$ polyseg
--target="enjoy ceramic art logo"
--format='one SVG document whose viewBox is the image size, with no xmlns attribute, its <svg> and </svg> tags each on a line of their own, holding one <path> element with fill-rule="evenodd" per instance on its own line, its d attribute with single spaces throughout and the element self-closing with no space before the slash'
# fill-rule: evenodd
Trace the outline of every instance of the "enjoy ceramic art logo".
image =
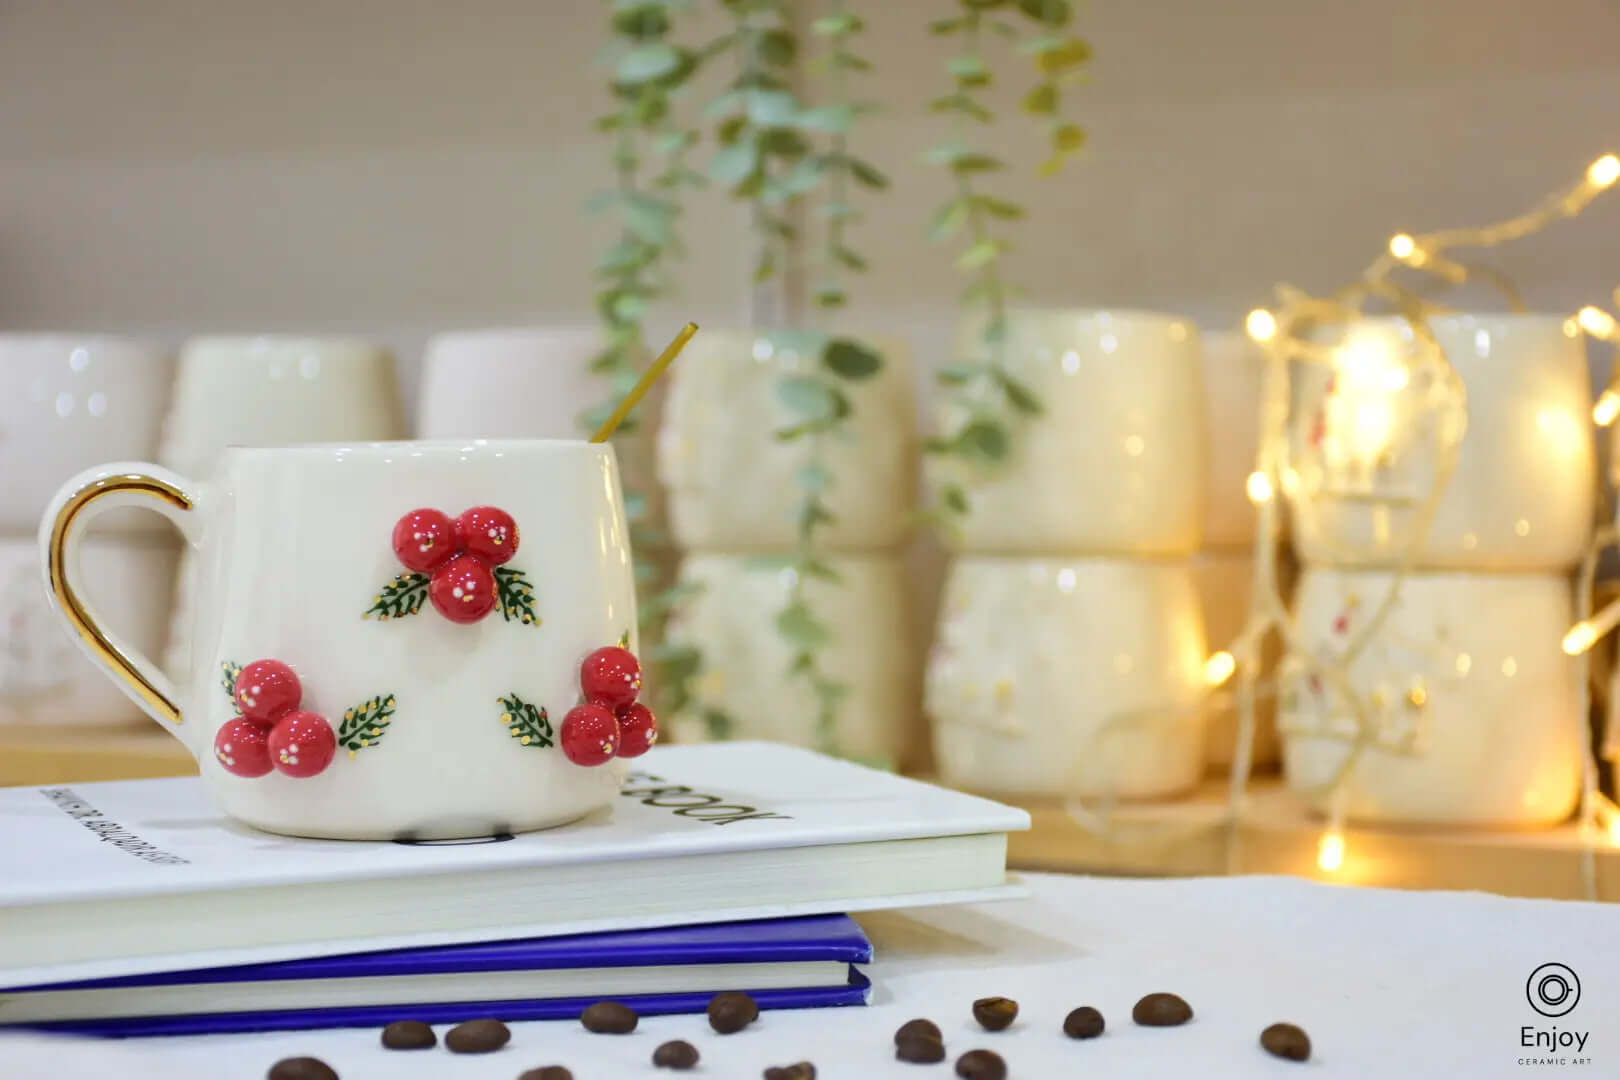
<svg viewBox="0 0 1620 1080">
<path fill-rule="evenodd" d="M 1592 1058 L 1585 1055 L 1591 1032 L 1563 1029 L 1556 1024 L 1544 1026 L 1526 1024 L 1520 1027 L 1520 1048 L 1530 1056 L 1518 1057 L 1520 1066 L 1583 1066 L 1592 1064 Z M 1525 994 L 1530 1007 L 1543 1018 L 1561 1018 L 1571 1013 L 1579 1003 L 1581 992 L 1580 980 L 1571 967 L 1561 963 L 1549 962 L 1540 965 L 1531 972 L 1525 984 Z"/>
</svg>

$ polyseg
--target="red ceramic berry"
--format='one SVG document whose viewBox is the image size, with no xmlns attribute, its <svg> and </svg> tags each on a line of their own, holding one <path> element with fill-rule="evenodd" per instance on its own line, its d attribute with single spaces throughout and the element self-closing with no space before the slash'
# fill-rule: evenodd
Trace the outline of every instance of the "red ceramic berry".
<svg viewBox="0 0 1620 1080">
<path fill-rule="evenodd" d="M 447 514 L 435 509 L 423 508 L 411 511 L 400 518 L 393 530 L 392 545 L 398 559 L 410 570 L 423 573 L 431 573 L 448 562 L 460 552 L 455 523 Z"/>
<path fill-rule="evenodd" d="M 613 712 L 603 705 L 587 703 L 574 707 L 564 717 L 560 733 L 561 747 L 570 761 L 580 766 L 598 766 L 611 760 L 619 750 L 620 738 L 619 724 Z"/>
<path fill-rule="evenodd" d="M 495 607 L 497 599 L 494 575 L 483 561 L 472 555 L 460 555 L 434 573 L 429 586 L 429 596 L 434 606 L 445 618 L 458 623 L 471 623 L 480 620 Z"/>
<path fill-rule="evenodd" d="M 266 726 L 272 724 L 282 715 L 297 707 L 301 700 L 301 686 L 297 676 L 287 664 L 272 658 L 253 662 L 242 669 L 235 682 L 235 697 L 239 710 L 248 721 Z"/>
<path fill-rule="evenodd" d="M 645 704 L 635 703 L 616 710 L 620 731 L 620 741 L 617 756 L 624 758 L 639 757 L 653 747 L 658 737 L 658 724 L 654 713 Z"/>
<path fill-rule="evenodd" d="M 492 566 L 502 565 L 512 558 L 519 546 L 519 532 L 513 517 L 503 510 L 492 506 L 480 506 L 465 511 L 455 522 L 459 542 L 466 553 L 477 556 Z"/>
<path fill-rule="evenodd" d="M 306 711 L 295 711 L 282 718 L 271 730 L 268 737 L 268 748 L 273 768 L 286 775 L 298 778 L 310 778 L 322 772 L 332 761 L 336 752 L 336 737 L 329 722 L 321 715 Z"/>
<path fill-rule="evenodd" d="M 220 728 L 214 743 L 214 756 L 226 770 L 236 776 L 251 778 L 263 776 L 272 770 L 271 755 L 267 745 L 268 730 L 240 716 L 232 719 Z"/>
<path fill-rule="evenodd" d="M 590 701 L 600 703 L 614 709 L 630 705 L 636 700 L 642 685 L 641 669 L 635 656 L 627 649 L 615 645 L 596 649 L 583 661 L 581 669 L 581 686 L 584 696 Z"/>
</svg>

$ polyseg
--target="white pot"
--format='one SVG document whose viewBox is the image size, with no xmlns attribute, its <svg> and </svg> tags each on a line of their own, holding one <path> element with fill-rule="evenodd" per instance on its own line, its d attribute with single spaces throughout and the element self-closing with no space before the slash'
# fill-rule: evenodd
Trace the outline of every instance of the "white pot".
<svg viewBox="0 0 1620 1080">
<path fill-rule="evenodd" d="M 1149 797 L 1176 794 L 1195 785 L 1205 768 L 1205 721 L 1201 703 L 1206 642 L 1193 575 L 1186 564 L 1110 559 L 1031 559 L 972 556 L 957 559 L 946 583 L 938 634 L 927 670 L 926 709 L 933 722 L 935 754 L 945 781 L 968 788 L 1016 795 Z"/>
<path fill-rule="evenodd" d="M 1492 826 L 1553 824 L 1567 818 L 1578 798 L 1586 722 L 1580 711 L 1576 662 L 1561 651 L 1561 637 L 1574 618 L 1570 585 L 1562 575 L 1419 573 L 1403 580 L 1396 606 L 1350 670 L 1353 688 L 1372 705 L 1378 739 L 1354 768 L 1344 797 L 1351 818 L 1373 822 Z M 1343 736 L 1354 733 L 1349 711 L 1329 684 L 1307 678 L 1291 663 L 1284 671 L 1279 721 L 1285 740 L 1285 765 L 1289 783 L 1320 810 L 1329 807 L 1324 790 L 1350 750 Z M 1387 594 L 1393 575 L 1387 572 L 1306 568 L 1296 589 L 1295 620 L 1305 647 L 1318 655 L 1339 655 Z"/>
<path fill-rule="evenodd" d="M 1251 590 L 1254 577 L 1253 552 L 1202 552 L 1189 561 L 1202 610 L 1209 650 L 1229 649 L 1247 622 L 1251 611 Z M 1234 679 L 1209 699 L 1207 748 L 1209 764 L 1222 771 L 1228 770 L 1234 762 L 1238 721 Z M 1257 700 L 1252 759 L 1254 767 L 1263 768 L 1277 764 L 1281 753 L 1275 725 L 1276 704 L 1274 695 L 1260 695 Z M 1268 634 L 1262 647 L 1260 677 L 1264 681 L 1272 677 L 1281 648 L 1276 634 Z M 1285 601 L 1291 593 L 1292 563 L 1285 559 L 1279 570 Z"/>
<path fill-rule="evenodd" d="M 701 584 L 702 589 L 669 625 L 668 642 L 695 645 L 703 651 L 705 670 L 692 687 L 700 705 L 721 708 L 734 719 L 733 737 L 765 739 L 813 747 L 824 745 L 816 729 L 817 703 L 803 678 L 788 674 L 794 650 L 775 628 L 775 618 L 788 601 L 792 571 L 766 566 L 747 556 L 690 555 L 682 564 L 681 581 Z M 816 617 L 832 629 L 833 642 L 819 653 L 825 673 L 849 686 L 830 745 L 839 755 L 905 765 L 918 760 L 922 731 L 916 708 L 916 661 L 908 646 L 902 564 L 898 556 L 835 556 L 826 559 L 842 579 L 840 584 L 814 579 L 807 584 L 807 602 Z M 700 734 L 689 722 L 680 728 L 682 738 Z"/>
<path fill-rule="evenodd" d="M 1020 310 L 1010 313 L 1004 352 L 1007 370 L 1041 400 L 1043 415 L 1013 421 L 1008 457 L 983 467 L 950 455 L 929 455 L 930 485 L 957 484 L 965 489 L 972 511 L 960 522 L 959 549 L 973 553 L 1044 554 L 1053 552 L 1134 555 L 1188 555 L 1200 546 L 1205 479 L 1204 401 L 1197 331 L 1189 321 L 1170 315 L 1137 312 Z M 986 355 L 976 324 L 970 321 L 960 330 L 957 360 L 980 363 Z M 967 413 L 943 397 L 936 431 L 946 434 L 961 429 Z M 990 393 L 987 387 L 975 385 L 971 392 Z"/>
<path fill-rule="evenodd" d="M 1260 410 L 1265 358 L 1259 347 L 1242 332 L 1204 330 L 1201 335 L 1206 416 L 1207 462 L 1203 540 L 1205 549 L 1250 548 L 1256 541 L 1257 513 L 1247 494 L 1247 479 L 1255 468 L 1259 439 Z"/>
<path fill-rule="evenodd" d="M 140 710 L 85 657 L 61 630 L 42 586 L 38 544 L 31 538 L 0 541 L 0 724 L 98 726 L 145 723 Z M 87 589 L 104 624 L 143 653 L 151 653 L 163 645 L 179 545 L 167 537 L 123 536 L 93 536 L 80 549 Z"/>
<path fill-rule="evenodd" d="M 265 335 L 261 336 L 197 338 L 182 348 L 173 405 L 165 421 L 157 461 L 188 476 L 208 475 L 224 447 L 397 440 L 406 434 L 394 360 L 386 349 L 356 340 Z M 163 668 L 177 679 L 188 669 L 195 570 L 190 550 L 183 552 Z M 137 455 L 99 455 L 96 461 Z M 59 483 L 69 472 L 53 478 Z"/>
<path fill-rule="evenodd" d="M 1458 461 L 1416 565 L 1427 568 L 1525 572 L 1567 569 L 1581 561 L 1592 531 L 1596 464 L 1590 412 L 1592 404 L 1584 346 L 1572 321 L 1550 315 L 1456 315 L 1435 318 L 1430 325 L 1466 388 L 1467 425 Z M 1298 483 L 1290 483 L 1293 537 L 1303 561 L 1315 565 L 1391 566 L 1410 545 L 1418 501 L 1432 490 L 1437 454 L 1429 431 L 1443 419 L 1423 373 L 1407 373 L 1398 360 L 1411 352 L 1411 329 L 1398 320 L 1376 319 L 1349 328 L 1336 372 L 1320 365 L 1296 371 L 1291 447 Z"/>
<path fill-rule="evenodd" d="M 8 392 L 0 396 L 0 474 L 6 478 L 0 494 L 0 533 L 32 534 L 56 486 L 65 478 L 99 461 L 149 458 L 154 450 L 172 388 L 174 363 L 169 351 L 156 345 L 107 336 L 59 334 L 0 334 L 0 376 Z M 164 527 L 147 516 L 119 514 L 102 520 L 102 529 L 150 531 Z"/>
<path fill-rule="evenodd" d="M 592 327 L 547 327 L 457 331 L 438 335 L 427 343 L 420 387 L 416 434 L 423 438 L 525 438 L 580 439 L 589 436 L 580 417 L 612 397 L 610 381 L 588 369 L 592 359 L 604 347 L 600 330 Z M 640 520 L 657 528 L 663 521 L 662 494 L 654 474 L 655 434 L 664 385 L 662 380 L 635 411 L 636 429 L 614 440 L 626 491 L 642 496 L 645 508 Z"/>
<path fill-rule="evenodd" d="M 815 359 L 773 346 L 767 338 L 751 333 L 703 330 L 693 340 L 673 367 L 658 445 L 658 472 L 665 486 L 672 528 L 678 544 L 689 549 L 733 551 L 790 549 L 796 541 L 795 511 L 803 496 L 795 476 L 810 458 L 806 440 L 776 440 L 775 433 L 799 419 L 779 401 L 776 388 L 783 377 L 811 369 Z M 837 435 L 823 437 L 822 461 L 835 480 L 823 499 L 837 519 L 817 532 L 826 551 L 883 550 L 900 544 L 907 533 L 915 486 L 915 416 L 909 360 L 905 348 L 895 341 L 863 339 L 883 355 L 883 368 L 877 375 L 860 381 L 840 381 L 854 408 Z"/>
</svg>

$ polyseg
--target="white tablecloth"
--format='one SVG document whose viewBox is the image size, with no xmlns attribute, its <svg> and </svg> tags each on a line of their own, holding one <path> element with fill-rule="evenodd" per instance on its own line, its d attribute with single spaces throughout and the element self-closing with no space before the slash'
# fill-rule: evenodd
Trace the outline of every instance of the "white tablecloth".
<svg viewBox="0 0 1620 1080">
<path fill-rule="evenodd" d="M 1620 1078 L 1620 907 L 1452 893 L 1410 893 L 1325 886 L 1289 879 L 1130 880 L 1028 875 L 1032 898 L 997 904 L 883 913 L 861 918 L 876 944 L 871 1008 L 769 1012 L 741 1035 L 716 1036 L 701 1016 L 647 1017 L 631 1037 L 588 1035 L 576 1022 L 515 1023 L 509 1047 L 485 1057 L 383 1051 L 373 1029 L 110 1042 L 0 1038 L 0 1076 L 7 1078 L 259 1078 L 280 1057 L 312 1053 L 334 1066 L 345 1080 L 513 1080 L 524 1068 L 565 1063 L 578 1079 L 676 1075 L 649 1066 L 652 1049 L 665 1039 L 684 1038 L 699 1046 L 704 1060 L 694 1077 L 758 1078 L 764 1066 L 811 1059 L 821 1079 L 950 1076 L 955 1056 L 973 1047 L 990 1047 L 1006 1058 L 1010 1078 L 1341 1077 L 1482 1078 L 1553 1074 Z M 1526 1002 L 1526 980 L 1547 961 L 1566 964 L 1580 976 L 1580 1002 L 1563 1018 L 1542 1018 Z M 936 1067 L 894 1061 L 891 1032 L 912 1017 L 932 1017 L 944 1031 L 949 1059 Z M 1130 1007 L 1143 993 L 1175 991 L 1191 1002 L 1196 1018 L 1183 1028 L 1143 1029 L 1130 1023 Z M 1269 1057 L 1256 1045 L 1261 1029 L 1281 1019 L 1306 1028 L 1316 1051 L 1306 1067 Z M 1588 1034 L 1584 1051 L 1560 1050 L 1565 1068 L 1519 1064 L 1549 1054 L 1520 1045 L 1525 1029 Z M 996 993 L 1021 1002 L 1018 1023 L 1003 1033 L 982 1032 L 968 1014 L 972 999 Z M 1079 1043 L 1060 1034 L 1064 1013 L 1084 1003 L 1101 1009 L 1109 1026 L 1103 1038 Z"/>
</svg>

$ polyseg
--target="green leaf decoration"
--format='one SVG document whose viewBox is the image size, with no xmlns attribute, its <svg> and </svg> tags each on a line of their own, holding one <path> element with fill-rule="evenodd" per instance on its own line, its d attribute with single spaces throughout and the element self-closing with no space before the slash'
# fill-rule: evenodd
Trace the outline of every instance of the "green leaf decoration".
<svg viewBox="0 0 1620 1080">
<path fill-rule="evenodd" d="M 1003 168 L 1003 164 L 1000 160 L 987 155 L 976 153 L 970 153 L 959 156 L 951 162 L 951 168 L 959 174 L 995 171 Z"/>
<path fill-rule="evenodd" d="M 1052 140 L 1055 151 L 1061 154 L 1069 154 L 1077 152 L 1084 146 L 1086 139 L 1085 131 L 1075 124 L 1062 124 L 1053 130 Z"/>
<path fill-rule="evenodd" d="M 1056 86 L 1050 83 L 1042 83 L 1029 92 L 1023 100 L 1022 107 L 1027 112 L 1038 115 L 1049 115 L 1055 112 L 1058 104 L 1058 94 Z"/>
<path fill-rule="evenodd" d="M 1092 51 L 1090 45 L 1082 39 L 1070 37 L 1064 40 L 1061 45 L 1041 51 L 1036 55 L 1036 63 L 1041 72 L 1048 75 L 1058 75 L 1084 64 L 1092 58 Z"/>
<path fill-rule="evenodd" d="M 627 650 L 630 648 L 630 632 L 628 628 L 621 633 L 617 643 L 619 648 Z"/>
<path fill-rule="evenodd" d="M 546 748 L 554 746 L 554 732 L 545 708 L 535 706 L 524 701 L 514 692 L 497 699 L 502 707 L 501 721 L 508 730 L 510 736 L 524 746 L 532 748 Z"/>
<path fill-rule="evenodd" d="M 850 129 L 855 113 L 854 107 L 850 104 L 845 103 L 802 110 L 792 121 L 799 129 L 831 134 L 844 134 Z"/>
<path fill-rule="evenodd" d="M 947 68 L 960 84 L 966 86 L 980 86 L 988 84 L 990 80 L 990 74 L 982 58 L 975 55 L 952 57 L 947 63 Z"/>
<path fill-rule="evenodd" d="M 533 589 L 524 572 L 506 565 L 496 567 L 493 571 L 497 589 L 498 605 L 504 619 L 509 622 L 516 620 L 526 625 L 539 625 L 542 621 L 535 613 L 534 606 Z"/>
<path fill-rule="evenodd" d="M 942 491 L 942 500 L 948 509 L 956 513 L 965 515 L 971 511 L 967 496 L 962 487 L 953 484 L 945 486 Z"/>
<path fill-rule="evenodd" d="M 801 112 L 801 106 L 796 96 L 790 92 L 779 90 L 756 90 L 750 94 L 747 103 L 747 115 L 749 122 L 759 127 L 782 127 L 794 122 Z"/>
<path fill-rule="evenodd" d="M 744 141 L 735 143 L 717 152 L 709 165 L 709 176 L 718 183 L 729 185 L 737 184 L 754 172 L 758 163 L 758 151 L 753 143 Z"/>
<path fill-rule="evenodd" d="M 929 227 L 929 239 L 933 242 L 941 242 L 953 235 L 967 219 L 973 201 L 967 197 L 958 197 L 947 203 L 935 213 Z"/>
<path fill-rule="evenodd" d="M 936 370 L 936 379 L 944 384 L 955 386 L 963 385 L 987 371 L 984 366 L 976 364 L 948 364 Z"/>
<path fill-rule="evenodd" d="M 833 476 L 823 465 L 812 462 L 800 467 L 796 472 L 796 480 L 800 489 L 813 494 L 822 494 L 832 486 Z"/>
<path fill-rule="evenodd" d="M 1007 219 L 1022 219 L 1025 215 L 1024 208 L 1016 204 L 985 195 L 976 195 L 972 197 L 972 205 L 998 218 Z"/>
<path fill-rule="evenodd" d="M 825 308 L 834 308 L 841 307 L 847 302 L 847 294 L 842 288 L 836 285 L 822 285 L 816 287 L 813 292 L 813 300 L 818 307 Z"/>
<path fill-rule="evenodd" d="M 1011 405 L 1017 410 L 1027 415 L 1040 415 L 1043 411 L 1042 404 L 1036 394 L 1027 386 L 1003 370 L 997 369 L 993 372 L 995 380 L 1001 387 Z"/>
<path fill-rule="evenodd" d="M 240 704 L 236 696 L 236 683 L 243 669 L 241 665 L 227 660 L 221 663 L 222 673 L 222 685 L 236 715 L 241 715 Z"/>
<path fill-rule="evenodd" d="M 888 187 L 888 180 L 886 176 L 872 165 L 858 158 L 847 157 L 847 164 L 852 175 L 856 181 L 869 188 L 876 189 L 882 189 Z"/>
<path fill-rule="evenodd" d="M 1006 249 L 1001 243 L 989 239 L 980 241 L 959 256 L 954 263 L 958 269 L 965 271 L 977 269 L 997 259 Z"/>
<path fill-rule="evenodd" d="M 778 632 L 791 643 L 803 650 L 816 650 L 831 641 L 831 635 L 826 626 L 817 620 L 804 603 L 795 603 L 786 607 L 777 614 L 775 621 Z"/>
<path fill-rule="evenodd" d="M 951 165 L 959 158 L 972 152 L 968 148 L 957 142 L 949 142 L 935 145 L 924 151 L 924 160 L 930 164 Z"/>
<path fill-rule="evenodd" d="M 999 461 L 1007 455 L 1008 441 L 1006 431 L 1000 424 L 990 420 L 981 419 L 969 423 L 957 434 L 956 441 L 962 453 L 991 461 Z"/>
<path fill-rule="evenodd" d="M 836 374 L 846 379 L 865 379 L 878 373 L 882 366 L 882 358 L 876 351 L 854 340 L 842 338 L 831 341 L 823 354 L 823 363 Z"/>
<path fill-rule="evenodd" d="M 627 5 L 621 4 L 612 17 L 612 26 L 615 32 L 622 35 L 637 38 L 656 37 L 668 32 L 669 20 L 662 3 L 654 2 L 633 2 Z"/>
<path fill-rule="evenodd" d="M 681 65 L 681 53 L 673 46 L 659 41 L 639 46 L 627 52 L 616 67 L 616 76 L 620 82 L 633 85 L 652 81 L 675 72 Z"/>
<path fill-rule="evenodd" d="M 347 750 L 351 759 L 361 750 L 377 745 L 387 733 L 397 703 L 393 694 L 376 696 L 359 705 L 345 711 L 336 735 L 338 745 Z"/>
<path fill-rule="evenodd" d="M 950 19 L 938 20 L 929 24 L 930 32 L 937 35 L 948 35 L 956 33 L 965 27 L 967 20 L 962 18 L 954 18 Z"/>
<path fill-rule="evenodd" d="M 838 412 L 832 388 L 819 379 L 808 376 L 794 376 L 779 380 L 775 387 L 778 400 L 791 411 L 811 420 L 829 420 Z"/>
<path fill-rule="evenodd" d="M 821 17 L 814 20 L 811 25 L 811 30 L 815 35 L 832 37 L 857 32 L 864 28 L 864 23 L 858 16 L 847 12 L 840 12 L 836 14 Z"/>
<path fill-rule="evenodd" d="M 843 584 L 843 578 L 832 566 L 818 559 L 808 557 L 799 564 L 798 569 L 801 575 L 818 579 L 834 584 Z"/>
<path fill-rule="evenodd" d="M 370 607 L 363 614 L 364 619 L 374 615 L 381 621 L 417 614 L 422 608 L 427 596 L 430 580 L 427 574 L 409 572 L 398 576 L 381 590 Z"/>
<path fill-rule="evenodd" d="M 784 30 L 769 30 L 758 36 L 756 47 L 765 63 L 779 67 L 785 67 L 792 64 L 796 55 L 796 40 L 791 32 Z"/>
<path fill-rule="evenodd" d="M 1069 0 L 1017 0 L 1017 6 L 1021 12 L 1043 24 L 1051 26 L 1063 26 L 1071 19 L 1072 12 Z"/>
</svg>

